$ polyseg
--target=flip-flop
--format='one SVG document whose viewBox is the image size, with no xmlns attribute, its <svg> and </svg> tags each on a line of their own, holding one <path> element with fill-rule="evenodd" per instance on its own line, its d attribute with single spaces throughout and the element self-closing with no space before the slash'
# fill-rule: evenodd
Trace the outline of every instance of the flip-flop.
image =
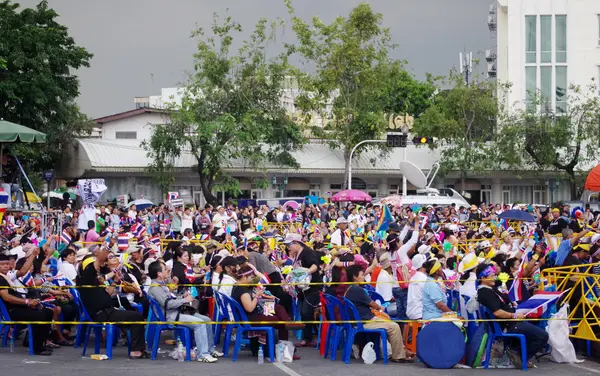
<svg viewBox="0 0 600 376">
<path fill-rule="evenodd" d="M 412 363 L 414 362 L 414 358 L 406 358 L 404 359 L 391 359 L 392 362 L 397 363 Z"/>
</svg>

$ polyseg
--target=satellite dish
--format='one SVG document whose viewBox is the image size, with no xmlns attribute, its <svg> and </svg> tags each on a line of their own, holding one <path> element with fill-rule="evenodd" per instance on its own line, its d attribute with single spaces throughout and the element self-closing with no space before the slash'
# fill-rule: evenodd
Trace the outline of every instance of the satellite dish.
<svg viewBox="0 0 600 376">
<path fill-rule="evenodd" d="M 400 171 L 408 181 L 418 189 L 424 189 L 427 185 L 427 179 L 425 175 L 416 165 L 412 163 L 407 161 L 400 162 Z"/>
</svg>

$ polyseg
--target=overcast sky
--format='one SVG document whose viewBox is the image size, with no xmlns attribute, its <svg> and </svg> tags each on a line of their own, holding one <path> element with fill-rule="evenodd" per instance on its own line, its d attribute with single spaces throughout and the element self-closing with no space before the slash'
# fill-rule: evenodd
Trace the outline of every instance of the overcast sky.
<svg viewBox="0 0 600 376">
<path fill-rule="evenodd" d="M 162 87 L 179 86 L 192 66 L 195 43 L 189 34 L 197 25 L 209 27 L 214 12 L 222 14 L 228 9 L 231 16 L 249 30 L 260 17 L 288 17 L 284 0 L 50 0 L 49 4 L 60 16 L 59 21 L 67 26 L 78 44 L 94 54 L 90 68 L 79 71 L 82 92 L 78 102 L 86 114 L 94 118 L 134 109 L 133 97 L 137 96 L 158 95 Z M 391 28 L 393 42 L 399 46 L 393 53 L 394 57 L 407 60 L 411 71 L 423 78 L 426 72 L 445 76 L 451 68 L 458 66 L 458 53 L 462 51 L 482 52 L 494 44 L 487 26 L 487 14 L 492 0 L 374 0 L 369 2 L 375 10 L 384 14 L 384 24 Z M 346 16 L 361 0 L 294 0 L 294 5 L 299 15 L 306 20 L 316 15 L 328 22 L 338 15 Z M 17 0 L 23 7 L 36 6 L 37 0 Z"/>
</svg>

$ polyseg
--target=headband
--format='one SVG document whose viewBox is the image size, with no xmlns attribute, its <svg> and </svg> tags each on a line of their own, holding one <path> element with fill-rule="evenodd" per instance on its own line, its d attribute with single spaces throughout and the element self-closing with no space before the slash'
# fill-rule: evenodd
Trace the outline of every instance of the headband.
<svg viewBox="0 0 600 376">
<path fill-rule="evenodd" d="M 240 275 L 240 277 L 252 274 L 255 274 L 255 272 L 252 268 L 252 270 L 250 270 L 244 273 L 238 274 L 239 277 Z"/>
<path fill-rule="evenodd" d="M 484 270 L 479 273 L 477 277 L 480 279 L 489 277 L 491 275 L 495 274 L 497 270 L 496 269 L 495 265 L 488 265 Z"/>
<path fill-rule="evenodd" d="M 429 275 L 432 275 L 440 269 L 441 265 L 442 264 L 438 261 L 436 261 L 434 265 L 429 272 Z"/>
</svg>

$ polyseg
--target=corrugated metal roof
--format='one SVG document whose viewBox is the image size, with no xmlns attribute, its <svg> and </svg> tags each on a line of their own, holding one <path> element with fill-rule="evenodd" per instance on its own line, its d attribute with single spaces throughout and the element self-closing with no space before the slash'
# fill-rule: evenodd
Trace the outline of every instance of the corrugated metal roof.
<svg viewBox="0 0 600 376">
<path fill-rule="evenodd" d="M 152 161 L 147 157 L 146 152 L 140 145 L 140 140 L 77 139 L 89 159 L 92 170 L 108 172 L 110 171 L 135 172 L 143 171 Z M 332 149 L 326 144 L 311 143 L 306 145 L 299 151 L 292 153 L 301 167 L 295 171 L 311 174 L 323 174 L 338 173 L 344 170 L 345 165 L 342 149 Z M 403 160 L 402 149 L 397 148 L 383 154 L 376 150 L 368 150 L 354 157 L 352 167 L 354 172 L 368 174 L 379 174 L 392 173 L 397 174 L 399 163 Z M 429 170 L 438 157 L 437 152 L 431 151 L 426 147 L 409 146 L 406 150 L 408 160 L 414 163 L 423 170 Z M 174 163 L 175 168 L 192 168 L 196 163 L 195 159 L 191 153 L 185 152 Z M 232 172 L 253 171 L 244 160 L 232 160 L 226 169 Z M 270 163 L 265 166 L 268 171 L 279 172 L 289 172 L 291 169 Z"/>
</svg>

